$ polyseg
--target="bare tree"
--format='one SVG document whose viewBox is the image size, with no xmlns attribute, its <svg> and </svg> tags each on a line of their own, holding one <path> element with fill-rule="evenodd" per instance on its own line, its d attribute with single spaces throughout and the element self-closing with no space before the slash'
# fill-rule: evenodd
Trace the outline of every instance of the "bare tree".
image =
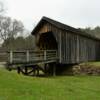
<svg viewBox="0 0 100 100">
<path fill-rule="evenodd" d="M 6 10 L 4 7 L 4 5 L 3 1 L 0 0 L 0 16 L 1 18 L 2 14 L 3 16 Z M 2 41 L 1 37 L 0 40 L 0 46 L 2 42 Z M 2 19 L 0 19 L 0 20 L 1 20 Z"/>
<path fill-rule="evenodd" d="M 0 38 L 4 41 L 5 41 L 9 38 L 15 38 L 18 34 L 23 32 L 24 28 L 23 24 L 22 23 L 22 22 L 16 20 L 12 20 L 10 17 L 6 17 L 0 16 Z"/>
<path fill-rule="evenodd" d="M 3 2 L 0 1 L 0 15 L 2 15 L 6 10 L 4 6 Z"/>
</svg>

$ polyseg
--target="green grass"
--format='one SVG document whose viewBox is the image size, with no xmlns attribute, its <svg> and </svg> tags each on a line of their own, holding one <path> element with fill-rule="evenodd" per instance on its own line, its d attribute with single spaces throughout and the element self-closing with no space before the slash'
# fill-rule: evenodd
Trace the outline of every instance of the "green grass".
<svg viewBox="0 0 100 100">
<path fill-rule="evenodd" d="M 89 62 L 88 64 L 100 67 L 100 62 Z"/>
<path fill-rule="evenodd" d="M 29 77 L 21 75 L 16 74 L 18 73 L 13 72 L 9 72 L 3 69 L 0 69 L 0 100 L 100 100 L 100 77 L 98 76 L 65 76 L 49 77 L 45 78 L 33 77 Z"/>
<path fill-rule="evenodd" d="M 87 65 L 87 68 L 89 64 L 89 66 L 98 67 L 99 69 L 100 65 L 100 61 L 95 61 L 97 62 L 92 62 L 82 63 L 79 65 Z"/>
</svg>

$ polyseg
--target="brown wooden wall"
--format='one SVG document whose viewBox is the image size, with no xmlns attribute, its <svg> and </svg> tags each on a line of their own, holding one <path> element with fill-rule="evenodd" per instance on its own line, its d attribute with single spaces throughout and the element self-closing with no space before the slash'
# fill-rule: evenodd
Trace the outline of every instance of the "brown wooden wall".
<svg viewBox="0 0 100 100">
<path fill-rule="evenodd" d="M 42 34 L 46 32 L 52 32 L 57 42 L 58 46 L 58 50 L 59 62 L 62 63 L 66 63 L 64 64 L 69 63 L 67 64 L 72 63 L 77 63 L 91 61 L 100 60 L 100 52 L 99 54 L 100 46 L 100 41 L 99 41 L 95 39 L 89 38 L 85 36 L 80 35 L 76 33 L 74 33 L 70 31 L 66 31 L 56 27 L 56 26 L 53 25 L 49 23 L 43 23 L 36 33 L 37 34 L 36 36 L 36 40 L 38 44 L 39 38 L 41 35 Z M 53 44 L 49 44 L 47 45 L 51 45 Z"/>
</svg>

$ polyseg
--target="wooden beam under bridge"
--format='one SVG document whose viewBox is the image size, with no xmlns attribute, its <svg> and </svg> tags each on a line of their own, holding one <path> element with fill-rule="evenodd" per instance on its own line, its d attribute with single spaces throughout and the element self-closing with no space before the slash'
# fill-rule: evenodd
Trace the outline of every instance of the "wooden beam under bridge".
<svg viewBox="0 0 100 100">
<path fill-rule="evenodd" d="M 20 72 L 26 75 L 30 75 L 28 74 L 37 72 L 36 76 L 39 75 L 39 70 L 42 70 L 46 75 L 47 71 L 46 73 L 47 70 L 46 65 L 49 64 L 51 65 L 51 63 L 53 68 L 52 71 L 54 77 L 56 74 L 56 68 L 54 64 L 58 61 L 58 56 L 56 55 L 58 55 L 56 50 L 48 50 L 34 51 L 30 51 L 26 50 L 28 51 L 12 51 L 8 52 L 8 60 L 7 62 L 11 69 L 11 66 L 16 65 L 17 67 L 15 68 L 17 68 L 17 72 L 20 73 Z M 40 64 L 44 64 L 44 69 L 43 69 L 38 66 Z M 32 66 L 32 70 L 30 71 L 27 69 L 31 66 Z M 35 66 L 37 65 L 37 67 L 33 67 Z M 20 67 L 17 66 L 19 66 L 20 64 Z"/>
</svg>

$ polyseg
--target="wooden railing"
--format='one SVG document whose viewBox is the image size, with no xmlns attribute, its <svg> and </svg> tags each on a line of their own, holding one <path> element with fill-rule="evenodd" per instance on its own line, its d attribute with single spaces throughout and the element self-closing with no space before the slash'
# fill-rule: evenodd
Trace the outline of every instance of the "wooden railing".
<svg viewBox="0 0 100 100">
<path fill-rule="evenodd" d="M 55 50 L 46 50 L 36 51 L 32 51 L 26 50 L 28 51 L 12 51 L 8 52 L 8 62 L 11 63 L 21 63 L 36 62 L 48 61 L 53 60 L 57 60 L 57 51 Z"/>
<path fill-rule="evenodd" d="M 6 51 L 2 51 L 2 53 L 0 50 L 0 64 L 2 62 L 6 62 L 7 58 L 7 54 Z"/>
</svg>

